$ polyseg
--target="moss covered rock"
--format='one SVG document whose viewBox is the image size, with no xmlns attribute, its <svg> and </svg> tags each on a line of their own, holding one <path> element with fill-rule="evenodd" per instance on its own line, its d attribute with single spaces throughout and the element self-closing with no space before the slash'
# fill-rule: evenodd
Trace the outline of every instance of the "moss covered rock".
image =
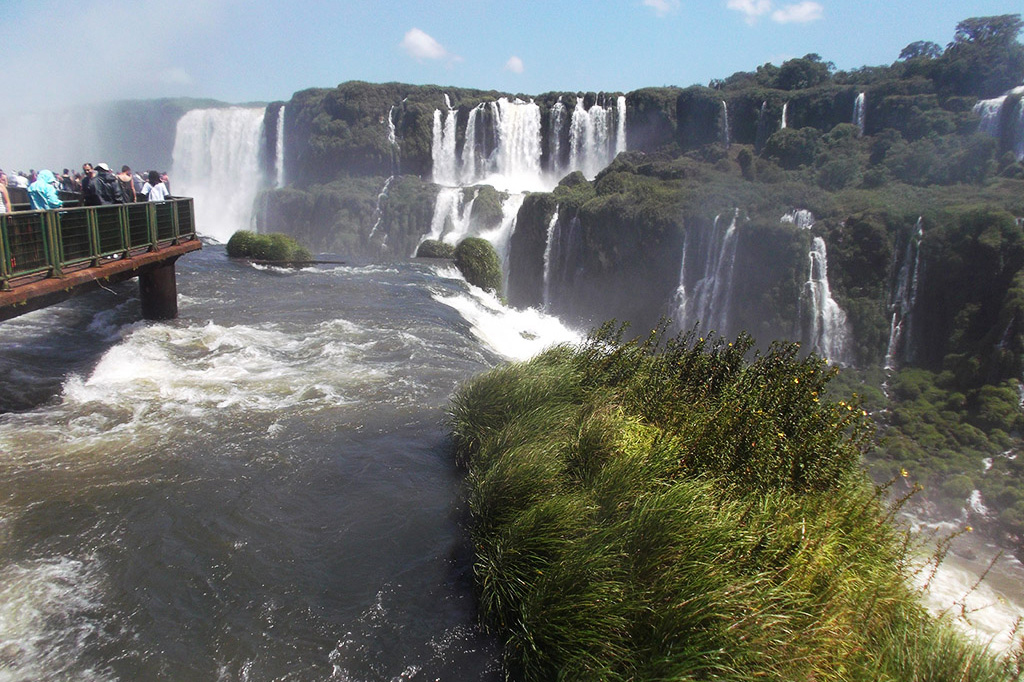
<svg viewBox="0 0 1024 682">
<path fill-rule="evenodd" d="M 421 243 L 417 249 L 415 258 L 438 258 L 449 259 L 454 257 L 455 247 L 440 240 L 428 239 Z"/>
<path fill-rule="evenodd" d="M 480 288 L 493 291 L 500 295 L 502 291 L 502 276 L 501 263 L 497 253 L 492 245 L 486 240 L 476 237 L 469 237 L 458 244 L 454 251 L 454 258 L 455 264 L 469 283 Z"/>
<path fill-rule="evenodd" d="M 281 233 L 259 234 L 241 229 L 233 234 L 226 247 L 228 257 L 236 258 L 248 258 L 256 260 L 279 261 L 307 261 L 312 259 L 311 252 L 292 238 Z"/>
</svg>

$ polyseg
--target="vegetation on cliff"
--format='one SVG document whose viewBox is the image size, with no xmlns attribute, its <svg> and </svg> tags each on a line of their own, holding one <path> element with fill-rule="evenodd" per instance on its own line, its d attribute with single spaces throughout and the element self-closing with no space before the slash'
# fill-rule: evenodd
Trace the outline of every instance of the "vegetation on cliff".
<svg viewBox="0 0 1024 682">
<path fill-rule="evenodd" d="M 503 642 L 508 667 L 523 680 L 802 679 L 857 680 L 969 679 L 1003 680 L 1020 673 L 1020 657 L 998 660 L 956 635 L 950 621 L 928 617 L 909 581 L 915 571 L 905 536 L 890 523 L 895 510 L 884 502 L 888 489 L 870 485 L 857 464 L 871 436 L 871 426 L 858 404 L 827 399 L 825 387 L 835 372 L 815 357 L 801 359 L 795 346 L 778 344 L 748 360 L 752 339 L 742 336 L 733 343 L 690 336 L 622 342 L 621 331 L 606 327 L 578 347 L 557 347 L 528 362 L 501 367 L 460 387 L 453 400 L 450 417 L 455 456 L 468 470 L 471 529 L 482 620 Z"/>
</svg>

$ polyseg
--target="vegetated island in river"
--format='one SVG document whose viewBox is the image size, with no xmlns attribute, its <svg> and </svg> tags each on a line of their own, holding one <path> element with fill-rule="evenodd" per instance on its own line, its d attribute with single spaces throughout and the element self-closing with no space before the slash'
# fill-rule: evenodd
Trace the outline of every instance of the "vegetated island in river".
<svg viewBox="0 0 1024 682">
<path fill-rule="evenodd" d="M 815 356 L 801 358 L 795 345 L 777 344 L 748 360 L 753 339 L 741 335 L 735 342 L 684 335 L 666 340 L 657 332 L 645 341 L 622 342 L 622 330 L 608 325 L 577 347 L 558 346 L 527 362 L 503 366 L 467 382 L 457 391 L 449 412 L 455 457 L 467 468 L 475 576 L 483 623 L 502 640 L 508 669 L 518 680 L 551 680 L 1003 680 L 1019 678 L 1024 654 L 1020 648 L 1000 658 L 965 640 L 949 620 L 930 617 L 911 583 L 912 573 L 935 569 L 912 562 L 909 536 L 890 522 L 900 503 L 887 503 L 889 487 L 872 485 L 860 464 L 873 432 L 868 415 L 856 403 L 826 399 L 826 384 L 836 372 Z"/>
</svg>

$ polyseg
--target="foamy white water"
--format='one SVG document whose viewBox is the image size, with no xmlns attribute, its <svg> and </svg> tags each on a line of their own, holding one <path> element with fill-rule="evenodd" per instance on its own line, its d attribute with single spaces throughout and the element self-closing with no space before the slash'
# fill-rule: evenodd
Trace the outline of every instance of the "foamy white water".
<svg viewBox="0 0 1024 682">
<path fill-rule="evenodd" d="M 468 293 L 456 294 L 433 293 L 435 300 L 456 310 L 471 327 L 473 333 L 479 340 L 496 353 L 510 360 L 526 360 L 552 346 L 564 343 L 579 343 L 584 335 L 567 327 L 557 318 L 532 308 L 521 310 L 507 307 L 492 293 L 467 284 Z M 465 281 L 461 274 L 453 267 L 437 267 L 438 276 Z"/>
</svg>

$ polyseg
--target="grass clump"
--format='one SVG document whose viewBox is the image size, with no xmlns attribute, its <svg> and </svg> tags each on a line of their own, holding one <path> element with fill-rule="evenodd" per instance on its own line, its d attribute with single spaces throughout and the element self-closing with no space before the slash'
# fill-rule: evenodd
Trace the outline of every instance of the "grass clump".
<svg viewBox="0 0 1024 682">
<path fill-rule="evenodd" d="M 1019 675 L 1019 657 L 1000 659 L 957 635 L 951 621 L 928 616 L 911 584 L 908 537 L 890 522 L 893 509 L 884 502 L 888 487 L 870 485 L 859 464 L 874 428 L 855 402 L 827 399 L 824 388 L 835 372 L 816 357 L 799 358 L 795 345 L 777 345 L 748 359 L 753 340 L 743 335 L 733 342 L 685 335 L 667 340 L 657 331 L 646 340 L 623 342 L 620 329 L 606 326 L 577 347 L 556 347 L 530 361 L 502 367 L 460 386 L 449 409 L 454 455 L 466 470 L 482 622 L 503 640 L 507 666 L 514 679 L 531 680 L 1006 680 Z"/>
<path fill-rule="evenodd" d="M 246 230 L 239 230 L 232 235 L 226 246 L 227 256 L 234 258 L 247 258 L 255 260 L 278 261 L 308 261 L 312 259 L 310 251 L 301 245 L 293 238 L 280 233 L 259 234 Z"/>
</svg>

